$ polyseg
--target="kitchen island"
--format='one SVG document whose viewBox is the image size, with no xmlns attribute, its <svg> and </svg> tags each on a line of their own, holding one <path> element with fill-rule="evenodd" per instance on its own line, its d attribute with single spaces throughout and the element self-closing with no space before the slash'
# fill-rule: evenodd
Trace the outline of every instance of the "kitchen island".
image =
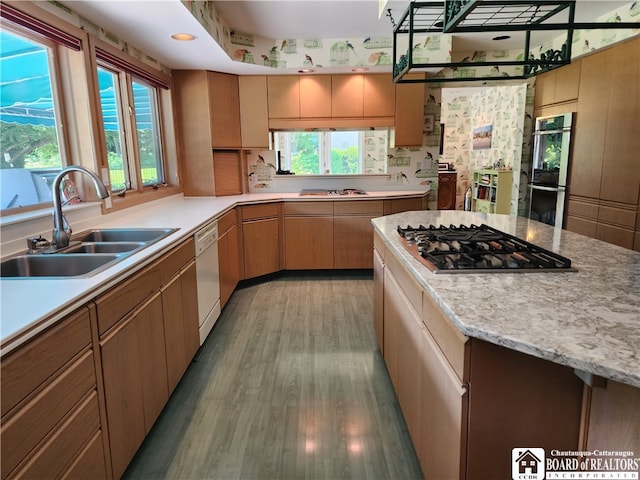
<svg viewBox="0 0 640 480">
<path fill-rule="evenodd" d="M 409 212 L 373 219 L 375 233 L 374 292 L 376 334 L 426 478 L 509 478 L 511 449 L 525 447 L 566 450 L 621 449 L 640 451 L 638 442 L 640 421 L 640 254 L 521 217 L 453 211 Z M 479 273 L 435 274 L 407 251 L 396 228 L 421 225 L 488 225 L 571 259 L 575 272 Z"/>
</svg>

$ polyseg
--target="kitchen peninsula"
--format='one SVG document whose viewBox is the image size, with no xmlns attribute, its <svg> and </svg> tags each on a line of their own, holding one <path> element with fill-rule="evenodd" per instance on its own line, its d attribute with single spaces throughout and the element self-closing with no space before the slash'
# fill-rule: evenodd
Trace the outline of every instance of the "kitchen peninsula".
<svg viewBox="0 0 640 480">
<path fill-rule="evenodd" d="M 374 219 L 374 320 L 376 335 L 426 478 L 508 478 L 510 472 L 508 459 L 512 448 L 524 446 L 573 450 L 602 448 L 640 451 L 638 442 L 640 423 L 640 254 L 635 252 L 520 217 L 453 211 L 409 212 Z M 407 250 L 396 228 L 422 225 L 488 225 L 570 259 L 576 272 L 434 274 Z"/>
</svg>

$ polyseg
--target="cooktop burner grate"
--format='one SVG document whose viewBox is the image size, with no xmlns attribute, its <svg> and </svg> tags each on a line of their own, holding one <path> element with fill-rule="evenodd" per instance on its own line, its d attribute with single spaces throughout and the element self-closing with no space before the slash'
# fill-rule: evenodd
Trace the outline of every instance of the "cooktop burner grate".
<svg viewBox="0 0 640 480">
<path fill-rule="evenodd" d="M 556 272 L 572 272 L 577 270 L 571 267 L 571 261 L 567 258 L 484 224 L 477 226 L 473 224 L 469 226 L 420 225 L 417 229 L 409 225 L 405 228 L 398 226 L 397 230 L 403 241 L 404 247 L 434 273 L 499 273 L 551 271 Z"/>
</svg>

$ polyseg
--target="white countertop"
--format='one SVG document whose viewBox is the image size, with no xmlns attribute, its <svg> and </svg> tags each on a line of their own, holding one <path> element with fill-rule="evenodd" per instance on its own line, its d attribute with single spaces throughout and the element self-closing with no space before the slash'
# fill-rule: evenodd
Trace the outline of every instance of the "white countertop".
<svg viewBox="0 0 640 480">
<path fill-rule="evenodd" d="M 456 211 L 426 211 L 401 213 L 374 219 L 374 227 L 383 237 L 388 246 L 460 330 L 464 334 L 571 367 L 635 386 L 640 388 L 640 253 L 520 217 Z M 578 272 L 497 273 L 457 274 L 434 274 L 406 251 L 396 230 L 398 226 L 473 224 L 479 225 L 484 223 L 569 258 Z"/>
<path fill-rule="evenodd" d="M 267 193 L 217 197 L 185 197 L 178 195 L 147 204 L 148 208 L 136 209 L 134 214 L 124 211 L 114 220 L 96 224 L 91 228 L 116 228 L 123 227 L 146 228 L 179 228 L 176 232 L 105 270 L 89 277 L 70 279 L 65 278 L 47 279 L 0 279 L 0 331 L 3 356 L 34 335 L 153 261 L 213 219 L 237 205 L 281 201 L 342 201 L 399 198 L 426 195 L 426 191 L 393 191 L 375 192 L 371 191 L 367 195 L 347 196 L 301 196 L 297 193 Z"/>
</svg>

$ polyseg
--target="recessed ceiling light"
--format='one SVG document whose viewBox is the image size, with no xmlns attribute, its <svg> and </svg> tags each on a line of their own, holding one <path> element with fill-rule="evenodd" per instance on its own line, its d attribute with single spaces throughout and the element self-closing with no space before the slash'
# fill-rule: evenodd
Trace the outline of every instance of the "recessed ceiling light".
<svg viewBox="0 0 640 480">
<path fill-rule="evenodd" d="M 297 72 L 299 73 L 313 73 L 317 70 L 313 69 L 302 69 Z"/>
<path fill-rule="evenodd" d="M 512 37 L 508 35 L 501 35 L 499 36 L 493 37 L 492 40 L 496 40 L 496 41 L 509 39 Z"/>
<path fill-rule="evenodd" d="M 196 39 L 197 38 L 195 35 L 187 33 L 176 33 L 171 35 L 171 38 L 175 40 L 182 41 L 191 41 Z"/>
<path fill-rule="evenodd" d="M 359 67 L 361 68 L 354 68 L 350 71 L 355 72 L 364 72 L 369 71 L 369 68 L 363 67 Z"/>
<path fill-rule="evenodd" d="M 438 28 L 442 28 L 444 24 L 443 21 L 439 21 L 434 23 L 434 27 Z"/>
</svg>

